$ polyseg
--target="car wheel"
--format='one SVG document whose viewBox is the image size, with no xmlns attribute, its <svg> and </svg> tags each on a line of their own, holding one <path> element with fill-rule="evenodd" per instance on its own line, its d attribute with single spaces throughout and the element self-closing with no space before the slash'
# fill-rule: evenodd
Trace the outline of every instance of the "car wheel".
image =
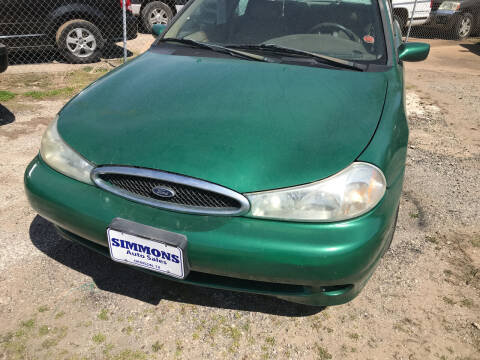
<svg viewBox="0 0 480 360">
<path fill-rule="evenodd" d="M 173 13 L 169 6 L 164 3 L 160 1 L 154 1 L 149 3 L 143 8 L 142 13 L 142 20 L 144 29 L 148 32 L 152 32 L 152 26 L 155 24 L 167 24 L 173 17 Z"/>
<path fill-rule="evenodd" d="M 95 62 L 99 60 L 104 43 L 100 30 L 93 24 L 84 20 L 77 19 L 66 22 L 57 30 L 56 40 L 57 46 L 64 58 L 69 62 L 79 64 Z"/>
<path fill-rule="evenodd" d="M 473 28 L 473 17 L 470 13 L 465 13 L 460 16 L 460 17 L 455 26 L 455 35 L 456 39 L 461 40 L 462 40 L 470 36 L 471 33 Z"/>
</svg>

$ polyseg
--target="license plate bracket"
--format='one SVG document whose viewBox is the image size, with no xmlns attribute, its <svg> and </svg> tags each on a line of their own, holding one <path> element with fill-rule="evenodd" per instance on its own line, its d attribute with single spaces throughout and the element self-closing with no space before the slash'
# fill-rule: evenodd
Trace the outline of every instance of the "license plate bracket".
<svg viewBox="0 0 480 360">
<path fill-rule="evenodd" d="M 187 256 L 187 239 L 184 235 L 168 231 L 120 218 L 115 218 L 111 223 L 107 229 L 107 234 L 111 258 L 115 261 L 133 266 L 145 268 L 169 276 L 179 279 L 183 279 L 188 276 L 190 269 Z"/>
</svg>

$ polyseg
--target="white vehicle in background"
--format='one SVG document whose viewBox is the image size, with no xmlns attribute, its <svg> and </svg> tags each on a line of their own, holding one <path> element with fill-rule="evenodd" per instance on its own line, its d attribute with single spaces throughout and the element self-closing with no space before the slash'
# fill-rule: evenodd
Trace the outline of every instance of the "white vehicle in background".
<svg viewBox="0 0 480 360">
<path fill-rule="evenodd" d="M 132 13 L 140 18 L 140 22 L 141 28 L 148 33 L 151 33 L 153 25 L 158 24 L 167 25 L 174 16 L 181 10 L 188 0 L 125 0 L 127 3 L 127 7 L 130 6 Z"/>
<path fill-rule="evenodd" d="M 417 26 L 425 24 L 428 20 L 430 15 L 431 10 L 433 1 L 431 0 L 418 0 L 415 6 L 415 0 L 391 0 L 392 2 L 393 12 L 394 16 L 399 23 L 402 29 L 409 25 L 411 20 L 413 26 Z M 413 12 L 413 18 L 411 17 Z"/>
</svg>

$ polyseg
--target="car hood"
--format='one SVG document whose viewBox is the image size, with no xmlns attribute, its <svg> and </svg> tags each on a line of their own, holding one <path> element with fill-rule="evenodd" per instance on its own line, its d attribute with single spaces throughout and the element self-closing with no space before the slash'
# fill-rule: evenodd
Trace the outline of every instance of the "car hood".
<svg viewBox="0 0 480 360">
<path fill-rule="evenodd" d="M 76 97 L 60 112 L 59 133 L 68 144 L 87 159 L 98 165 L 126 165 L 164 170 L 206 180 L 242 192 L 247 192 L 299 185 L 327 177 L 343 169 L 356 159 L 372 138 L 382 113 L 387 85 L 386 76 L 380 72 L 356 72 L 313 67 L 267 63 L 228 58 L 214 58 L 167 55 L 149 51 L 127 65 L 117 69 L 90 86 Z"/>
</svg>

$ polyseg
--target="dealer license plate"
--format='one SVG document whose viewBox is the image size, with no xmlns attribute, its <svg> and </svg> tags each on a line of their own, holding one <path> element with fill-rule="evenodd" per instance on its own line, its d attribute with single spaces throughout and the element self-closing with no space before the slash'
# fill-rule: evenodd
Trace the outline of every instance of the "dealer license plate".
<svg viewBox="0 0 480 360">
<path fill-rule="evenodd" d="M 111 257 L 114 261 L 138 267 L 144 268 L 171 276 L 177 278 L 183 279 L 185 275 L 183 252 L 181 248 L 166 244 L 160 240 L 150 240 L 137 235 L 131 234 L 108 228 L 107 230 L 108 240 Z"/>
</svg>

